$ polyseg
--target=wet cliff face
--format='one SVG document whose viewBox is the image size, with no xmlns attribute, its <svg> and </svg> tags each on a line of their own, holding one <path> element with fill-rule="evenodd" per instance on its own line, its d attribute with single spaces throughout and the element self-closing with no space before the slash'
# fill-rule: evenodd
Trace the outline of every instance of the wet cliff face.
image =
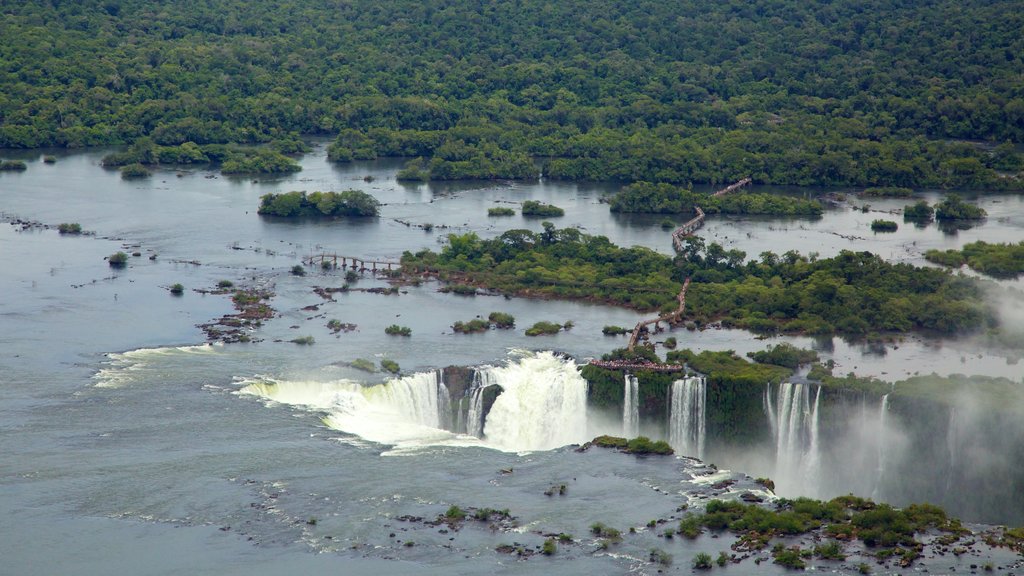
<svg viewBox="0 0 1024 576">
<path fill-rule="evenodd" d="M 727 381 L 709 376 L 704 404 L 705 461 L 777 480 L 779 494 L 795 497 L 801 495 L 824 498 L 851 493 L 900 505 L 924 502 L 939 504 L 964 520 L 1016 524 L 1024 523 L 1024 460 L 1018 456 L 1024 441 L 1024 419 L 1013 405 L 982 404 L 968 387 L 967 397 L 930 398 L 896 392 L 886 395 L 846 389 L 827 388 L 811 383 L 799 385 L 802 402 L 797 402 L 794 384 L 786 401 L 781 386 Z M 639 372 L 637 376 L 641 434 L 668 440 L 673 375 Z M 582 371 L 589 384 L 588 407 L 614 418 L 622 418 L 625 385 L 623 373 L 587 366 Z"/>
</svg>

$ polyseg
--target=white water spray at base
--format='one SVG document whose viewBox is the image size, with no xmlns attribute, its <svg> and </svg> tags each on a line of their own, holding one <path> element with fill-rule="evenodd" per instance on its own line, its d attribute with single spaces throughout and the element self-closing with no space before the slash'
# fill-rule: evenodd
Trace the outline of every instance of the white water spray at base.
<svg viewBox="0 0 1024 576">
<path fill-rule="evenodd" d="M 623 429 L 623 436 L 627 438 L 636 438 L 639 434 L 639 382 L 635 375 L 625 374 L 624 382 Z"/>
<path fill-rule="evenodd" d="M 324 382 L 263 379 L 249 381 L 238 393 L 256 396 L 275 403 L 285 404 L 325 414 L 322 421 L 330 427 L 374 442 L 406 448 L 443 444 L 480 445 L 479 439 L 451 432 L 450 400 L 439 371 L 431 371 L 394 379 L 383 384 L 368 386 L 349 380 Z M 503 450 L 514 451 L 546 450 L 585 441 L 587 432 L 586 402 L 587 385 L 573 361 L 561 359 L 549 352 L 536 354 L 519 359 L 503 367 L 485 367 L 478 369 L 479 378 L 473 389 L 466 427 L 486 438 L 484 445 Z M 483 412 L 483 389 L 498 385 L 502 389 L 485 420 Z"/>
<path fill-rule="evenodd" d="M 819 410 L 821 390 L 818 386 L 812 405 L 810 397 L 811 386 L 803 383 L 795 384 L 787 382 L 780 384 L 773 398 L 771 384 L 766 387 L 764 399 L 765 408 L 775 441 L 776 457 L 773 479 L 782 493 L 815 496 L 820 492 Z"/>
<path fill-rule="evenodd" d="M 669 443 L 680 454 L 700 458 L 704 457 L 706 430 L 706 378 L 698 376 L 693 376 L 674 381 L 671 388 L 669 423 Z"/>
<path fill-rule="evenodd" d="M 549 352 L 543 352 L 504 367 L 492 368 L 495 380 L 504 390 L 497 398 L 486 419 L 484 434 L 488 444 L 501 449 L 516 451 L 545 450 L 585 441 L 587 432 L 587 383 L 579 373 L 574 361 L 561 359 Z"/>
</svg>

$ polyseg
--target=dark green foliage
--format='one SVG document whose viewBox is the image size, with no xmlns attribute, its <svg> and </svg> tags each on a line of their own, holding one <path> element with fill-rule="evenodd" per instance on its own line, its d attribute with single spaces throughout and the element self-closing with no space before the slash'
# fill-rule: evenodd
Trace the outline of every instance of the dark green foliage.
<svg viewBox="0 0 1024 576">
<path fill-rule="evenodd" d="M 876 187 L 872 188 L 868 188 L 863 191 L 863 195 L 867 197 L 910 198 L 913 194 L 913 190 L 909 188 L 897 187 Z"/>
<path fill-rule="evenodd" d="M 983 218 L 987 215 L 985 210 L 973 205 L 965 203 L 958 194 L 949 194 L 945 199 L 935 205 L 935 216 L 936 220 L 974 220 Z"/>
<path fill-rule="evenodd" d="M 306 272 L 304 266 L 297 264 L 291 268 L 290 273 L 296 276 L 305 276 Z"/>
<path fill-rule="evenodd" d="M 394 324 L 385 328 L 385 334 L 390 335 L 404 336 L 406 337 L 411 336 L 411 328 L 401 326 Z"/>
<path fill-rule="evenodd" d="M 400 371 L 400 367 L 398 363 L 392 360 L 388 359 L 381 359 L 380 365 L 383 370 L 392 374 L 398 374 Z"/>
<path fill-rule="evenodd" d="M 532 200 L 522 202 L 522 216 L 545 217 L 556 217 L 564 215 L 564 210 L 559 207 Z"/>
<path fill-rule="evenodd" d="M 59 234 L 64 235 L 80 235 L 82 231 L 81 225 L 77 223 L 62 223 L 58 225 L 58 230 Z"/>
<path fill-rule="evenodd" d="M 226 280 L 222 280 L 218 281 L 217 286 L 220 289 L 228 289 L 233 287 L 234 285 L 232 281 L 228 280 L 224 279 Z"/>
<path fill-rule="evenodd" d="M 692 514 L 687 514 L 679 523 L 678 533 L 686 538 L 691 539 L 697 538 L 702 532 L 701 516 Z"/>
<path fill-rule="evenodd" d="M 184 287 L 181 283 L 176 283 L 171 286 L 169 290 L 171 294 L 176 295 L 182 295 L 184 291 Z"/>
<path fill-rule="evenodd" d="M 467 276 L 477 283 L 508 293 L 606 301 L 647 310 L 656 309 L 666 302 L 673 302 L 680 283 L 673 279 L 672 259 L 642 247 L 620 248 L 610 243 L 606 237 L 585 235 L 573 228 L 559 229 L 546 226 L 544 232 L 538 234 L 525 230 L 511 230 L 491 240 L 483 240 L 473 233 L 448 236 L 448 244 L 439 254 L 429 251 L 403 254 L 402 263 L 406 271 L 437 271 Z"/>
<path fill-rule="evenodd" d="M 348 364 L 352 367 L 363 371 L 372 373 L 376 372 L 376 368 L 375 364 L 371 361 L 367 359 L 361 358 L 357 358 Z"/>
<path fill-rule="evenodd" d="M 243 156 L 233 156 L 227 159 L 222 163 L 221 170 L 224 174 L 271 174 L 288 173 L 300 171 L 301 167 L 292 159 L 272 149 L 260 149 Z"/>
<path fill-rule="evenodd" d="M 671 566 L 673 562 L 673 557 L 669 553 L 657 548 L 652 548 L 649 555 L 649 560 L 654 563 L 664 566 Z"/>
<path fill-rule="evenodd" d="M 488 317 L 489 322 L 495 325 L 496 328 L 501 329 L 509 329 L 514 327 L 515 323 L 515 318 L 510 314 L 499 312 L 491 312 Z"/>
<path fill-rule="evenodd" d="M 596 437 L 592 441 L 593 444 L 600 447 L 622 449 L 628 445 L 628 440 L 625 438 L 604 435 Z"/>
<path fill-rule="evenodd" d="M 662 440 L 652 441 L 643 435 L 628 441 L 625 451 L 629 453 L 641 455 L 651 454 L 662 455 L 669 455 L 674 454 L 674 451 L 668 443 Z"/>
<path fill-rule="evenodd" d="M 24 161 L 18 160 L 2 160 L 0 163 L 0 171 L 23 171 L 27 170 L 27 165 Z"/>
<path fill-rule="evenodd" d="M 728 563 L 730 559 L 726 552 L 722 551 L 719 555 L 716 560 L 716 564 L 720 567 L 725 567 Z"/>
<path fill-rule="evenodd" d="M 699 570 L 708 570 L 712 568 L 712 555 L 702 552 L 695 555 L 692 562 L 693 568 Z"/>
<path fill-rule="evenodd" d="M 932 249 L 925 252 L 925 259 L 934 263 L 953 268 L 958 268 L 962 266 L 966 263 L 966 259 L 961 251 L 953 249 L 945 250 Z"/>
<path fill-rule="evenodd" d="M 471 128 L 468 132 L 472 134 L 461 134 L 458 128 L 445 136 L 444 143 L 433 150 L 433 156 L 428 162 L 419 157 L 411 161 L 398 174 L 398 180 L 413 181 L 479 179 L 535 179 L 539 174 L 529 155 L 523 151 L 510 149 L 490 140 L 490 136 L 484 136 L 482 140 L 473 141 L 478 137 Z M 465 140 L 461 136 L 467 136 L 469 140 Z"/>
<path fill-rule="evenodd" d="M 695 215 L 695 207 L 699 206 L 706 214 L 737 214 L 803 216 L 818 216 L 824 210 L 818 201 L 776 195 L 738 192 L 717 196 L 695 192 L 691 189 L 678 187 L 662 183 L 639 182 L 626 187 L 610 200 L 611 212 L 672 214 Z"/>
<path fill-rule="evenodd" d="M 272 140 L 269 144 L 269 148 L 281 154 L 299 154 L 309 152 L 313 149 L 296 135 L 289 135 Z"/>
<path fill-rule="evenodd" d="M 83 146 L 131 142 L 146 135 L 159 145 L 291 140 L 294 133 L 339 135 L 330 155 L 337 160 L 393 155 L 426 157 L 428 178 L 536 176 L 529 156 L 548 157 L 545 174 L 561 178 L 725 182 L 750 174 L 757 182 L 873 186 L 1019 187 L 1020 182 L 997 171 L 1013 174 L 1023 165 L 1012 143 L 987 150 L 963 140 L 1024 141 L 1018 91 L 1021 17 L 1010 0 L 908 4 L 884 0 L 863 11 L 859 6 L 774 1 L 751 13 L 731 5 L 694 2 L 495 4 L 356 0 L 326 9 L 305 1 L 280 6 L 263 0 L 168 4 L 157 10 L 145 2 L 13 3 L 5 9 L 0 48 L 11 72 L 0 76 L 0 94 L 6 95 L 0 146 Z M 962 30 L 971 30 L 969 50 L 963 46 Z"/>
<path fill-rule="evenodd" d="M 778 383 L 792 375 L 792 370 L 776 365 L 749 362 L 738 356 L 732 351 L 704 351 L 697 354 L 688 349 L 667 353 L 667 361 L 675 363 L 685 363 L 698 372 L 708 375 L 712 383 L 726 382 L 733 383 L 742 383 L 753 386 L 762 386 L 767 383 Z M 802 358 L 805 351 L 794 352 L 784 349 L 778 354 L 773 347 L 768 352 L 754 353 L 756 355 L 764 354 L 764 358 L 780 359 L 778 361 L 790 361 L 793 357 Z"/>
<path fill-rule="evenodd" d="M 898 224 L 893 221 L 878 219 L 872 221 L 871 226 L 871 230 L 877 232 L 895 232 L 898 228 Z"/>
<path fill-rule="evenodd" d="M 525 331 L 526 336 L 533 336 L 557 334 L 558 332 L 562 330 L 562 325 L 547 321 L 539 321 Z"/>
<path fill-rule="evenodd" d="M 308 336 L 298 337 L 290 340 L 290 342 L 301 345 L 311 345 L 315 343 L 315 338 L 310 335 L 306 335 Z"/>
<path fill-rule="evenodd" d="M 465 334 L 482 332 L 487 331 L 490 327 L 490 323 L 481 319 L 474 319 L 467 322 L 457 321 L 452 327 L 455 333 L 465 333 Z"/>
<path fill-rule="evenodd" d="M 603 327 L 602 332 L 605 335 L 621 335 L 629 333 L 630 331 L 629 329 L 617 326 L 609 325 Z"/>
<path fill-rule="evenodd" d="M 913 205 L 908 205 L 904 207 L 904 220 L 918 222 L 929 222 L 933 219 L 935 211 L 926 201 L 922 200 Z"/>
<path fill-rule="evenodd" d="M 271 193 L 262 196 L 258 214 L 285 217 L 298 217 L 302 216 L 321 217 L 366 217 L 378 215 L 379 203 L 373 196 L 359 190 L 347 190 L 342 192 L 314 192 L 308 195 L 304 192 L 295 191 L 278 194 Z"/>
<path fill-rule="evenodd" d="M 126 180 L 133 179 L 147 178 L 151 175 L 150 171 L 143 165 L 138 163 L 124 165 L 120 170 L 121 177 Z"/>
<path fill-rule="evenodd" d="M 44 155 L 43 160 L 44 164 L 53 164 L 57 162 L 57 160 L 55 156 L 49 155 Z"/>
<path fill-rule="evenodd" d="M 694 280 L 687 295 L 686 317 L 701 322 L 718 319 L 727 327 L 734 326 L 761 333 L 842 334 L 853 338 L 862 337 L 870 332 L 902 332 L 918 330 L 948 334 L 976 331 L 995 321 L 984 302 L 980 284 L 975 280 L 954 276 L 945 271 L 932 268 L 890 263 L 869 252 L 842 251 L 836 257 L 820 260 L 808 259 L 792 251 L 780 256 L 767 252 L 761 254 L 761 260 L 742 264 L 742 253 L 731 254 L 715 243 L 705 247 L 702 239 L 689 237 L 684 248 L 682 270 Z"/>
<path fill-rule="evenodd" d="M 475 287 L 461 284 L 455 284 L 457 285 L 448 286 L 441 290 L 444 292 L 451 292 L 463 296 L 472 296 L 476 295 L 477 291 Z"/>
<path fill-rule="evenodd" d="M 590 528 L 591 533 L 598 537 L 616 541 L 621 539 L 621 532 L 618 530 L 610 527 L 600 522 L 593 523 Z"/>
<path fill-rule="evenodd" d="M 771 364 L 776 366 L 780 366 L 795 370 L 800 366 L 818 361 L 818 355 L 815 351 L 798 348 L 788 343 L 782 343 L 777 345 L 769 347 L 767 350 L 747 353 L 747 356 L 756 362 L 763 364 Z"/>
<path fill-rule="evenodd" d="M 846 556 L 843 551 L 842 547 L 839 542 L 832 540 L 826 543 L 817 545 L 814 548 L 814 553 L 817 557 L 828 560 L 836 560 L 840 561 L 845 560 Z"/>
<path fill-rule="evenodd" d="M 115 268 L 123 268 L 126 266 L 128 259 L 128 255 L 125 253 L 120 251 L 113 254 L 108 257 L 108 263 L 110 267 Z"/>
<path fill-rule="evenodd" d="M 491 217 L 504 216 L 514 216 L 515 212 L 512 208 L 504 207 L 497 207 L 493 208 L 489 208 L 487 214 L 487 215 Z"/>
<path fill-rule="evenodd" d="M 557 551 L 557 544 L 555 538 L 549 538 L 544 541 L 541 551 L 544 555 L 554 555 Z"/>
<path fill-rule="evenodd" d="M 464 520 L 466 516 L 466 512 L 456 505 L 453 505 L 444 513 L 443 517 L 448 520 L 453 521 L 460 521 Z"/>
<path fill-rule="evenodd" d="M 787 568 L 794 569 L 802 569 L 806 568 L 806 564 L 802 558 L 800 547 L 786 548 L 777 551 L 773 551 L 774 563 L 778 564 Z"/>
<path fill-rule="evenodd" d="M 958 268 L 965 263 L 978 272 L 994 277 L 1006 279 L 1017 277 L 1024 273 L 1024 242 L 1003 244 L 990 244 L 983 241 L 978 241 L 964 245 L 963 250 L 930 250 L 925 253 L 925 258 L 929 261 L 950 267 Z"/>
<path fill-rule="evenodd" d="M 664 347 L 668 349 L 674 349 L 677 345 L 677 339 L 674 337 L 670 337 L 665 339 L 663 343 Z"/>
</svg>

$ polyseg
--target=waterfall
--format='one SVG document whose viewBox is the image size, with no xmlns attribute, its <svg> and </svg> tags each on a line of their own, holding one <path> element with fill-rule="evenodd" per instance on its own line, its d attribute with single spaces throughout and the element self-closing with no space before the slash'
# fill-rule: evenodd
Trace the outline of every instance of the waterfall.
<svg viewBox="0 0 1024 576">
<path fill-rule="evenodd" d="M 765 408 L 774 437 L 776 453 L 774 479 L 777 485 L 788 494 L 796 494 L 814 496 L 819 490 L 820 452 L 819 445 L 819 410 L 821 390 L 818 386 L 812 406 L 810 395 L 811 386 L 803 383 L 797 384 L 787 382 L 780 384 L 773 398 L 771 385 L 767 386 L 764 400 Z"/>
<path fill-rule="evenodd" d="M 443 429 L 447 394 L 438 372 L 425 372 L 394 379 L 383 384 L 368 386 L 349 380 L 323 382 L 264 379 L 252 381 L 240 390 L 240 394 L 254 395 L 276 403 L 300 407 L 326 414 L 322 420 L 332 428 L 353 434 L 370 441 L 393 445 L 408 443 L 423 444 L 451 438 L 451 434 Z"/>
<path fill-rule="evenodd" d="M 881 487 L 884 481 L 887 456 L 886 453 L 886 448 L 888 444 L 887 431 L 887 415 L 889 398 L 889 394 L 882 395 L 878 418 L 878 463 L 876 473 L 875 485 L 872 491 L 872 499 L 879 501 Z"/>
<path fill-rule="evenodd" d="M 479 438 L 484 436 L 483 392 L 487 388 L 497 384 L 493 367 L 487 366 L 479 368 L 474 371 L 473 380 L 470 389 L 470 400 L 466 420 L 466 433 Z"/>
<path fill-rule="evenodd" d="M 634 438 L 639 436 L 639 386 L 638 379 L 633 375 L 627 373 L 625 377 L 623 415 L 623 435 L 627 438 Z"/>
<path fill-rule="evenodd" d="M 494 403 L 486 419 L 484 431 L 488 444 L 503 449 L 520 451 L 550 449 L 587 440 L 587 384 L 572 360 L 565 360 L 545 351 L 506 366 L 489 369 L 496 382 L 503 390 Z"/>
<path fill-rule="evenodd" d="M 264 378 L 250 380 L 238 393 L 257 396 L 275 404 L 283 404 L 322 414 L 324 424 L 372 442 L 406 448 L 443 444 L 480 445 L 479 441 L 460 435 L 459 420 L 463 421 L 469 434 L 487 438 L 484 445 L 503 450 L 522 451 L 551 449 L 587 440 L 587 384 L 580 374 L 575 363 L 545 351 L 519 358 L 502 367 L 482 367 L 476 370 L 468 399 L 469 407 L 463 420 L 460 398 L 458 411 L 454 411 L 440 371 L 430 371 L 393 379 L 383 384 L 367 385 L 353 380 L 318 381 L 293 381 Z M 483 414 L 485 389 L 498 385 L 502 389 L 485 419 Z"/>
<path fill-rule="evenodd" d="M 446 430 L 453 430 L 452 410 L 450 394 L 446 385 L 443 380 L 443 371 L 439 369 L 435 371 L 437 385 L 438 403 L 438 417 L 439 427 Z"/>
<path fill-rule="evenodd" d="M 672 447 L 680 454 L 700 458 L 704 457 L 706 426 L 705 418 L 706 380 L 703 376 L 692 376 L 672 382 L 670 402 L 669 425 L 669 441 Z"/>
</svg>

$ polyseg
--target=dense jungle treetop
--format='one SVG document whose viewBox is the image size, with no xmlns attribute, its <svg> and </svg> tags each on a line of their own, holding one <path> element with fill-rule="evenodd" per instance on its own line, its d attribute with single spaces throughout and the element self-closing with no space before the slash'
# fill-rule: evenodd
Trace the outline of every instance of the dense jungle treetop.
<svg viewBox="0 0 1024 576">
<path fill-rule="evenodd" d="M 266 0 L 97 0 L 37 2 L 2 0 L 0 26 L 0 147 L 81 146 L 131 142 L 144 135 L 163 145 L 266 141 L 293 133 L 334 135 L 346 129 L 371 136 L 350 158 L 402 152 L 431 158 L 434 178 L 485 177 L 523 165 L 523 157 L 548 157 L 544 172 L 553 178 L 723 182 L 749 175 L 761 183 L 1020 188 L 1024 161 L 1012 144 L 1024 142 L 1024 12 L 1012 0 L 865 0 L 850 2 L 647 0 L 483 0 L 293 0 L 279 3 Z"/>
</svg>

